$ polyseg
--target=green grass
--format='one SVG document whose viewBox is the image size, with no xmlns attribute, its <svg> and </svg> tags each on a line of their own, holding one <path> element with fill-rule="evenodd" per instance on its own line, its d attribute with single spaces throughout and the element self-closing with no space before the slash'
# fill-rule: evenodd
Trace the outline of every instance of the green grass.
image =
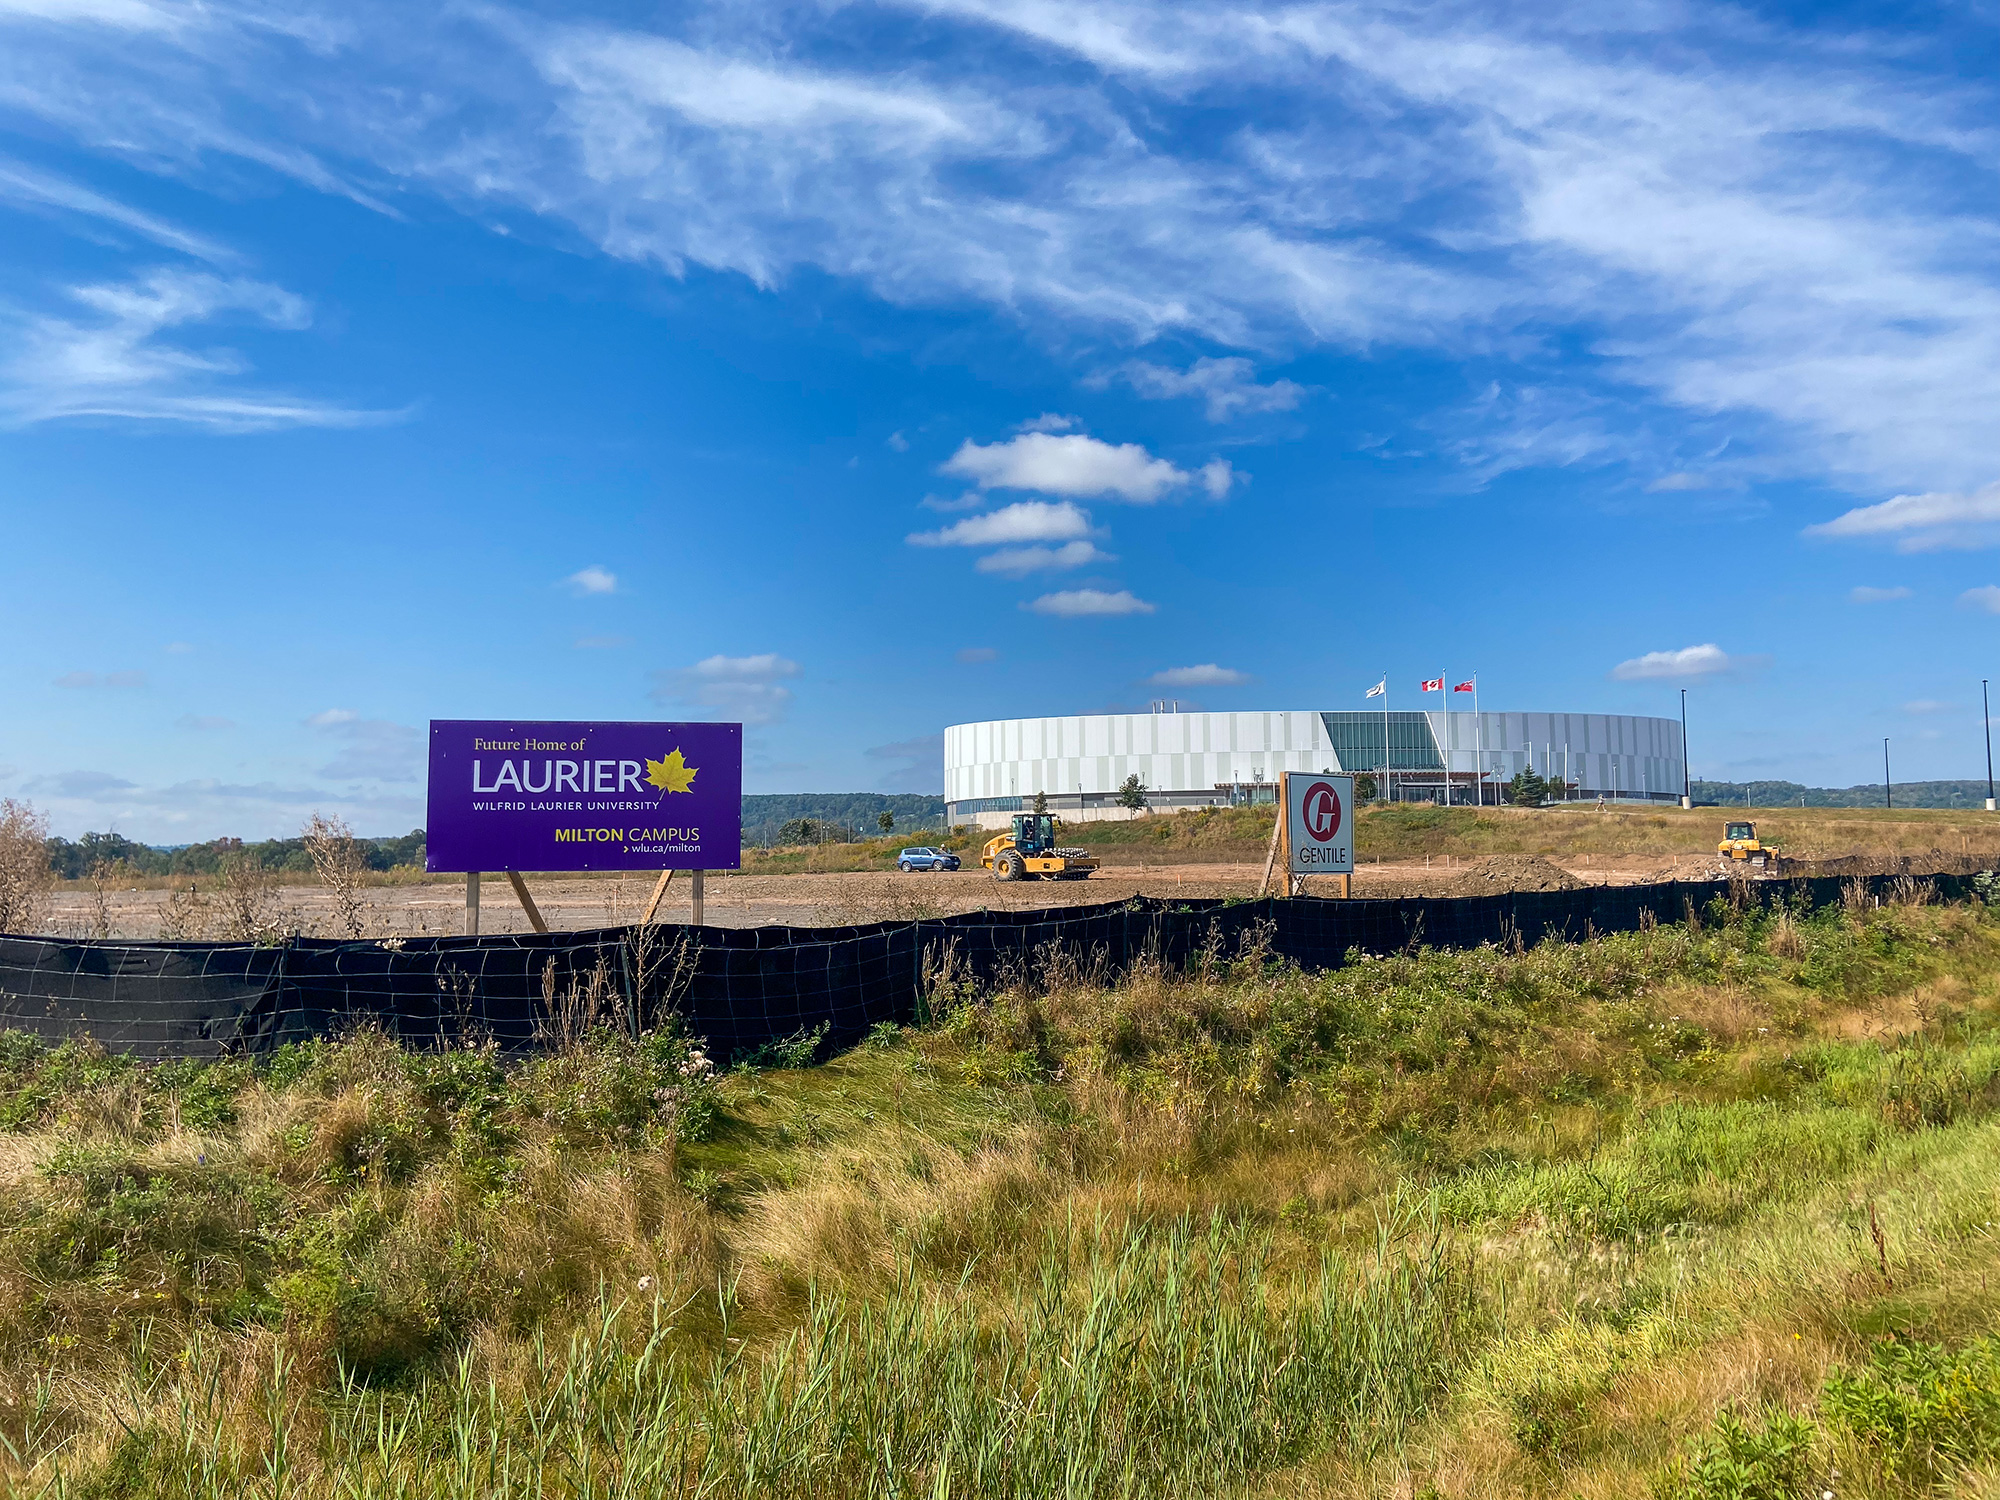
<svg viewBox="0 0 2000 1500">
<path fill-rule="evenodd" d="M 1699 923 L 1516 952 L 1414 953 L 1308 976 L 1274 962 L 1255 944 L 1098 983 L 1085 956 L 1051 951 L 997 990 L 938 982 L 926 1028 L 880 1028 L 867 1044 L 814 1066 L 806 1039 L 720 1076 L 683 1037 L 599 1037 L 520 1063 L 486 1051 L 410 1054 L 373 1035 L 288 1050 L 263 1063 L 136 1065 L 91 1050 L 0 1040 L 0 1466 L 19 1493 L 80 1496 L 1269 1495 L 1925 1495 L 1990 1483 L 1997 1444 L 1993 1279 L 2000 1271 L 2000 923 L 1980 907 L 1744 912 L 1719 902 Z"/>
</svg>

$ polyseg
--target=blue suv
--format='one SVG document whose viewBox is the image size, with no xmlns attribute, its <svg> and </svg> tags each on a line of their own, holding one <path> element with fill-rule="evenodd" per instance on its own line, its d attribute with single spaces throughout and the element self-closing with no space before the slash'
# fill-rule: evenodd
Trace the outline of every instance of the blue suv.
<svg viewBox="0 0 2000 1500">
<path fill-rule="evenodd" d="M 900 870 L 906 873 L 918 870 L 931 871 L 955 871 L 960 869 L 960 861 L 957 855 L 949 851 L 927 847 L 915 847 L 902 849 L 898 856 L 897 865 Z"/>
</svg>

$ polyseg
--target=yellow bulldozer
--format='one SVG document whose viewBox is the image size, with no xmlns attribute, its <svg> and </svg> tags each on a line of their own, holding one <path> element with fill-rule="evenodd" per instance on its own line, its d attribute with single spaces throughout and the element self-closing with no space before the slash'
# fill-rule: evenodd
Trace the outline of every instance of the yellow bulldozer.
<svg viewBox="0 0 2000 1500">
<path fill-rule="evenodd" d="M 1745 862 L 1756 868 L 1768 868 L 1776 864 L 1777 850 L 1759 841 L 1753 821 L 1728 821 L 1725 826 L 1724 836 L 1718 846 L 1718 855 L 1728 860 Z"/>
<path fill-rule="evenodd" d="M 1011 831 L 997 835 L 984 846 L 980 863 L 992 872 L 996 881 L 1014 881 L 1037 878 L 1084 880 L 1100 863 L 1083 849 L 1058 847 L 1057 841 L 1064 828 L 1061 820 L 1048 813 L 1024 813 L 1013 816 Z"/>
</svg>

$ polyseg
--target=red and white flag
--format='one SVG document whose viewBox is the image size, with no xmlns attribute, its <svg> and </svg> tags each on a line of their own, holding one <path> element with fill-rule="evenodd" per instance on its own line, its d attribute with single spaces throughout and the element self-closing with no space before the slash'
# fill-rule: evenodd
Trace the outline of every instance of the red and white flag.
<svg viewBox="0 0 2000 1500">
<path fill-rule="evenodd" d="M 1469 680 L 1454 686 L 1452 690 L 1454 693 L 1459 692 L 1471 692 L 1475 690 L 1475 686 L 1473 682 Z"/>
<path fill-rule="evenodd" d="M 1445 684 L 1445 680 L 1441 675 L 1439 678 L 1422 680 L 1421 690 L 1426 692 L 1433 691 L 1443 691 Z"/>
</svg>

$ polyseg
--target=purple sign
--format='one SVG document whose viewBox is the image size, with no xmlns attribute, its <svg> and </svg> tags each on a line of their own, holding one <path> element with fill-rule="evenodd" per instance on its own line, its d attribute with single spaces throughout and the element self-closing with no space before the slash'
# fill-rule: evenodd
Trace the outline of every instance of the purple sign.
<svg viewBox="0 0 2000 1500">
<path fill-rule="evenodd" d="M 431 872 L 711 869 L 740 868 L 742 733 L 740 724 L 700 723 L 496 721 L 431 721 L 426 866 Z"/>
</svg>

